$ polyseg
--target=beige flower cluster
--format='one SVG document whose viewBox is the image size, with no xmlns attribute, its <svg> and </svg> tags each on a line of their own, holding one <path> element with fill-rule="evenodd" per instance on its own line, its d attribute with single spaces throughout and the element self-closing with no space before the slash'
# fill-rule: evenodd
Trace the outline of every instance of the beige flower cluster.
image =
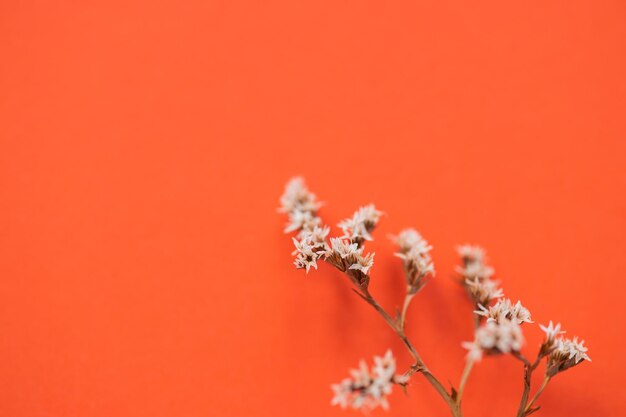
<svg viewBox="0 0 626 417">
<path fill-rule="evenodd" d="M 389 349 L 383 357 L 374 356 L 374 364 L 370 370 L 365 361 L 361 361 L 358 369 L 354 369 L 350 371 L 350 377 L 345 379 L 339 383 L 331 386 L 334 396 L 331 402 L 332 405 L 338 405 L 342 408 L 347 408 L 360 409 L 364 411 L 368 411 L 381 406 L 384 410 L 389 408 L 387 397 L 391 392 L 394 384 L 406 384 L 408 377 L 396 374 L 396 361 Z"/>
<path fill-rule="evenodd" d="M 487 305 L 491 300 L 499 298 L 503 296 L 503 292 L 499 287 L 499 282 L 491 279 L 494 273 L 494 269 L 485 263 L 485 251 L 481 248 L 477 246 L 467 245 L 461 245 L 457 249 L 462 261 L 462 266 L 456 268 L 457 272 L 461 274 L 462 281 L 471 299 L 478 305 Z"/>
<path fill-rule="evenodd" d="M 525 322 L 530 323 L 534 323 L 532 322 L 529 310 L 522 306 L 521 302 L 517 300 L 517 303 L 513 304 L 510 299 L 500 298 L 494 306 L 485 307 L 481 304 L 478 305 L 479 309 L 473 312 L 476 314 L 487 318 L 487 322 L 494 322 L 498 323 L 504 320 L 508 320 L 516 322 L 517 324 L 521 324 Z"/>
<path fill-rule="evenodd" d="M 547 326 L 539 325 L 545 334 L 545 338 L 542 347 L 543 354 L 548 357 L 547 364 L 546 375 L 552 377 L 559 373 L 579 364 L 584 361 L 591 361 L 590 357 L 586 353 L 588 349 L 584 345 L 584 341 L 579 342 L 577 336 L 570 340 L 559 335 L 566 333 L 562 331 L 560 323 L 555 326 L 551 320 Z"/>
<path fill-rule="evenodd" d="M 410 228 L 402 231 L 393 239 L 400 249 L 395 255 L 402 259 L 405 275 L 409 289 L 409 293 L 415 294 L 425 285 L 427 276 L 434 276 L 435 270 L 430 254 L 432 247 L 428 243 L 416 230 Z"/>
</svg>

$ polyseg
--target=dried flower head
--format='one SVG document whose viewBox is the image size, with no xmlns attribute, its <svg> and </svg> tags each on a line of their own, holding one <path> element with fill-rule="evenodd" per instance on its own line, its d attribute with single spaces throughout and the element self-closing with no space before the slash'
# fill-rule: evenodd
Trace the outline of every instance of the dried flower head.
<svg viewBox="0 0 626 417">
<path fill-rule="evenodd" d="M 590 357 L 586 354 L 588 348 L 584 346 L 584 341 L 577 342 L 579 340 L 575 337 L 572 339 L 560 338 L 556 340 L 556 345 L 553 351 L 549 354 L 546 371 L 546 375 L 550 377 L 554 376 L 558 373 L 566 370 L 579 364 L 585 360 L 591 361 Z"/>
<path fill-rule="evenodd" d="M 330 232 L 330 228 L 327 226 L 321 227 L 315 226 L 310 230 L 302 230 L 300 234 L 300 239 L 307 239 L 313 246 L 316 252 L 324 255 L 326 251 L 330 248 L 326 240 Z"/>
<path fill-rule="evenodd" d="M 524 340 L 520 326 L 516 322 L 505 319 L 498 322 L 491 321 L 478 328 L 475 333 L 475 340 L 472 342 L 464 342 L 463 346 L 469 350 L 468 358 L 474 360 L 479 360 L 483 353 L 490 354 L 495 354 L 517 352 L 521 349 Z"/>
<path fill-rule="evenodd" d="M 306 230 L 310 230 L 317 226 L 321 225 L 321 219 L 317 217 L 311 212 L 305 211 L 295 210 L 288 213 L 289 221 L 287 225 L 284 230 L 285 233 L 289 233 L 297 231 Z"/>
<path fill-rule="evenodd" d="M 350 371 L 351 377 L 345 379 L 340 383 L 331 385 L 334 395 L 331 405 L 338 405 L 343 408 L 349 407 L 366 411 L 374 409 L 379 406 L 385 409 L 389 407 L 387 397 L 392 391 L 393 384 L 405 384 L 409 379 L 401 375 L 396 375 L 396 361 L 389 349 L 383 357 L 374 357 L 374 366 L 370 370 L 365 362 L 361 360 L 359 368 Z"/>
<path fill-rule="evenodd" d="M 374 260 L 374 253 L 369 253 L 365 256 L 359 256 L 356 263 L 352 264 L 349 268 L 351 270 L 357 270 L 361 272 L 366 275 L 369 273 L 369 269 L 373 266 Z"/>
<path fill-rule="evenodd" d="M 299 177 L 295 177 L 287 182 L 284 193 L 280 198 L 281 207 L 279 210 L 286 213 L 297 211 L 315 213 L 319 208 L 321 204 L 317 202 L 314 194 L 309 191 L 304 182 L 303 178 Z"/>
<path fill-rule="evenodd" d="M 297 238 L 292 238 L 294 245 L 296 249 L 292 254 L 296 255 L 296 260 L 295 258 L 294 263 L 298 269 L 306 269 L 307 274 L 312 266 L 317 270 L 317 261 L 321 255 L 320 255 L 314 251 L 314 248 L 309 240 L 305 238 L 301 240 L 295 239 Z"/>
<path fill-rule="evenodd" d="M 421 251 L 425 253 L 429 252 L 432 248 L 423 238 L 419 232 L 412 228 L 408 228 L 403 230 L 396 236 L 392 236 L 392 240 L 398 245 L 400 253 L 406 253 L 413 248 L 417 247 L 421 248 Z"/>
<path fill-rule="evenodd" d="M 330 250 L 326 250 L 324 254 L 326 261 L 341 271 L 346 272 L 349 278 L 356 284 L 366 287 L 369 281 L 368 273 L 373 265 L 374 252 L 363 256 L 363 247 L 359 247 L 359 245 L 343 238 L 330 238 L 331 245 Z"/>
<path fill-rule="evenodd" d="M 322 227 L 314 226 L 311 230 L 307 229 L 302 229 L 299 235 L 300 239 L 292 238 L 295 248 L 294 252 L 291 254 L 296 256 L 294 263 L 298 269 L 306 269 L 307 274 L 311 267 L 317 269 L 317 260 L 325 256 L 329 248 L 329 247 L 325 240 L 331 230 L 327 227 Z"/>
<path fill-rule="evenodd" d="M 560 334 L 566 333 L 565 331 L 561 331 L 561 324 L 559 323 L 555 325 L 550 321 L 547 327 L 540 324 L 539 326 L 544 333 L 545 333 L 546 337 L 544 344 L 551 346 L 555 345 L 556 339 Z"/>
<path fill-rule="evenodd" d="M 330 238 L 331 246 L 331 250 L 328 256 L 335 256 L 341 259 L 350 259 L 362 253 L 363 249 L 359 247 L 356 243 L 351 243 L 350 241 L 340 238 Z"/>
<path fill-rule="evenodd" d="M 297 177 L 290 180 L 286 185 L 284 194 L 280 198 L 281 205 L 279 211 L 288 213 L 289 221 L 283 232 L 288 233 L 298 231 L 302 234 L 302 231 L 311 230 L 315 227 L 321 225 L 321 220 L 317 215 L 317 211 L 320 206 L 315 197 L 306 187 L 302 178 Z"/>
<path fill-rule="evenodd" d="M 370 205 L 364 206 L 358 209 L 351 218 L 345 219 L 337 225 L 343 230 L 344 235 L 342 237 L 350 240 L 360 245 L 366 240 L 369 241 L 373 240 L 371 236 L 371 233 L 376 226 L 382 213 L 375 208 L 371 203 Z"/>
<path fill-rule="evenodd" d="M 414 229 L 406 229 L 400 232 L 398 236 L 393 238 L 400 249 L 395 255 L 402 259 L 405 275 L 409 289 L 409 293 L 415 293 L 427 283 L 425 279 L 426 275 L 434 276 L 434 265 L 430 253 L 431 247 L 425 239 Z"/>
<path fill-rule="evenodd" d="M 503 293 L 502 289 L 498 288 L 499 283 L 497 281 L 489 280 L 481 280 L 477 277 L 472 279 L 469 278 L 465 280 L 465 285 L 468 293 L 474 302 L 479 305 L 488 305 L 491 300 L 499 298 L 503 296 Z"/>
<path fill-rule="evenodd" d="M 485 264 L 485 258 L 486 260 L 485 251 L 481 247 L 469 245 L 462 245 L 457 248 L 457 251 L 461 257 L 462 262 L 462 266 L 456 268 L 457 272 L 462 275 L 463 279 L 472 279 L 477 278 L 480 280 L 490 279 L 494 272 L 493 268 Z"/>
<path fill-rule="evenodd" d="M 479 309 L 473 312 L 478 315 L 486 317 L 488 322 L 491 321 L 499 322 L 505 319 L 514 321 L 519 324 L 525 322 L 532 323 L 531 316 L 529 310 L 522 306 L 521 302 L 517 300 L 517 303 L 513 304 L 510 299 L 501 299 L 496 302 L 496 304 L 487 308 L 480 304 L 478 305 Z M 484 283 L 480 284 L 484 287 Z"/>
</svg>

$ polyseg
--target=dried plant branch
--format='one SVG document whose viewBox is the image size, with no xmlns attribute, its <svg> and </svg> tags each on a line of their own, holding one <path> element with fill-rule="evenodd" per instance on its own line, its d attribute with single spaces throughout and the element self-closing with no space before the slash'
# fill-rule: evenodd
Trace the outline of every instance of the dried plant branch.
<svg viewBox="0 0 626 417">
<path fill-rule="evenodd" d="M 386 312 L 369 291 L 370 271 L 374 262 L 374 253 L 365 253 L 365 243 L 372 240 L 372 234 L 382 214 L 371 205 L 361 207 L 353 216 L 338 223 L 344 235 L 327 239 L 330 231 L 318 215 L 320 204 L 298 177 L 289 182 L 281 199 L 281 210 L 289 215 L 289 222 L 284 232 L 297 232 L 297 238 L 293 238 L 296 267 L 308 271 L 312 268 L 317 269 L 317 261 L 327 262 L 345 274 L 354 286 L 353 290 L 379 314 L 403 342 L 415 362 L 403 375 L 397 375 L 395 359 L 389 350 L 383 357 L 374 357 L 374 365 L 371 369 L 362 361 L 359 368 L 351 371 L 351 377 L 331 386 L 335 394 L 332 404 L 366 410 L 378 407 L 388 408 L 387 396 L 395 384 L 405 389 L 410 376 L 420 372 L 447 404 L 453 417 L 462 417 L 461 404 L 466 385 L 472 370 L 483 356 L 510 354 L 524 364 L 523 389 L 516 417 L 525 417 L 537 411 L 536 402 L 554 376 L 585 361 L 590 361 L 586 346 L 576 338 L 568 339 L 561 336 L 560 324 L 539 325 L 545 337 L 535 360 L 531 363 L 520 351 L 524 341 L 521 325 L 532 322 L 529 311 L 519 301 L 515 303 L 504 297 L 498 281 L 491 280 L 495 270 L 486 264 L 484 250 L 475 246 L 465 245 L 458 248 L 462 266 L 457 269 L 461 277 L 460 281 L 473 304 L 474 341 L 461 344 L 468 350 L 465 367 L 461 375 L 458 392 L 453 387 L 449 393 L 444 385 L 431 373 L 405 332 L 408 309 L 415 296 L 434 275 L 435 271 L 430 254 L 431 247 L 414 229 L 406 229 L 393 238 L 399 249 L 396 254 L 402 261 L 407 286 L 402 308 L 395 318 Z M 546 369 L 542 385 L 529 401 L 533 373 L 545 357 Z"/>
</svg>

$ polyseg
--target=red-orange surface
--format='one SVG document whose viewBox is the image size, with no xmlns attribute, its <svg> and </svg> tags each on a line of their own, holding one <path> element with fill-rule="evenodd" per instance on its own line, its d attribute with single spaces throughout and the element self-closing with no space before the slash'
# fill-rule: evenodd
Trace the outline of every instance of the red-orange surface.
<svg viewBox="0 0 626 417">
<path fill-rule="evenodd" d="M 291 240 L 280 232 L 286 219 L 275 211 L 286 179 L 301 173 L 325 204 L 321 215 L 332 225 L 363 203 L 374 202 L 386 213 L 371 247 L 376 253 L 371 290 L 390 311 L 402 301 L 403 274 L 387 235 L 407 226 L 416 226 L 433 245 L 438 276 L 420 293 L 409 313 L 408 331 L 429 366 L 443 381 L 457 383 L 464 362 L 461 341 L 472 339 L 469 302 L 452 280 L 456 244 L 470 242 L 485 245 L 507 296 L 524 301 L 536 322 L 561 321 L 569 334 L 584 337 L 593 360 L 556 378 L 540 401 L 543 416 L 624 416 L 624 312 L 626 75 L 626 8 L 623 1 L 422 2 L 340 1 L 97 1 L 41 2 L 4 0 L 0 8 L 0 416 L 92 416 L 357 416 L 330 406 L 330 383 L 341 380 L 352 366 L 392 347 L 404 369 L 411 359 L 381 319 L 353 294 L 339 273 L 326 266 L 308 276 L 292 268 Z M 466 416 L 513 416 L 523 384 L 520 363 L 502 356 L 485 360 L 476 368 L 466 389 Z M 422 378 L 416 378 L 406 398 L 399 390 L 392 395 L 390 416 L 447 416 L 446 407 Z M 527 355 L 532 355 L 541 337 L 537 327 L 526 325 Z"/>
</svg>

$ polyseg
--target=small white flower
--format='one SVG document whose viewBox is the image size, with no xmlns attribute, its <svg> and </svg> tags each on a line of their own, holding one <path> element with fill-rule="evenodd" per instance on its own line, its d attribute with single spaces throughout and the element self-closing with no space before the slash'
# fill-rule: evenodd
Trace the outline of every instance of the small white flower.
<svg viewBox="0 0 626 417">
<path fill-rule="evenodd" d="M 344 259 L 351 257 L 360 256 L 363 250 L 363 249 L 358 247 L 358 244 L 350 242 L 341 238 L 330 238 L 331 246 L 331 251 L 335 254 Z"/>
<path fill-rule="evenodd" d="M 369 253 L 365 256 L 359 256 L 356 263 L 352 264 L 348 269 L 355 270 L 360 270 L 363 274 L 367 275 L 374 262 L 373 257 L 374 259 L 374 253 Z"/>
<path fill-rule="evenodd" d="M 287 182 L 284 193 L 280 199 L 281 206 L 280 211 L 288 213 L 294 211 L 316 212 L 320 208 L 320 203 L 316 202 L 316 196 L 308 190 L 302 177 L 295 177 Z"/>
<path fill-rule="evenodd" d="M 410 273 L 410 275 L 418 275 L 423 276 L 427 274 L 434 274 L 434 265 L 429 254 L 418 247 L 414 247 L 405 253 L 397 253 L 394 255 L 404 260 L 405 267 Z"/>
<path fill-rule="evenodd" d="M 461 245 L 457 247 L 457 252 L 462 258 L 467 260 L 471 262 L 478 262 L 483 263 L 485 258 L 485 253 L 484 249 L 478 246 L 468 244 L 464 244 L 466 245 Z"/>
<path fill-rule="evenodd" d="M 499 299 L 495 305 L 487 308 L 480 304 L 478 305 L 479 309 L 473 312 L 478 315 L 487 317 L 487 321 L 493 321 L 498 322 L 504 319 L 511 320 L 521 324 L 524 322 L 532 323 L 531 316 L 529 310 L 522 306 L 520 301 L 513 305 L 510 299 Z"/>
<path fill-rule="evenodd" d="M 314 251 L 314 247 L 313 247 L 308 239 L 297 240 L 296 238 L 292 238 L 294 245 L 296 249 L 293 254 L 297 255 L 294 263 L 298 269 L 306 269 L 307 274 L 312 266 L 317 270 L 317 264 L 316 262 L 320 255 Z"/>
<path fill-rule="evenodd" d="M 429 274 L 434 277 L 434 265 L 429 252 L 432 248 L 424 238 L 414 229 L 405 229 L 399 233 L 399 235 L 393 239 L 399 247 L 399 252 L 394 255 L 402 259 L 405 273 L 406 280 L 411 292 L 417 292 L 425 283 L 424 277 Z"/>
<path fill-rule="evenodd" d="M 481 280 L 490 279 L 494 272 L 493 268 L 485 264 L 485 251 L 481 247 L 469 245 L 464 245 L 457 247 L 457 251 L 461 257 L 463 265 L 454 269 L 466 279 L 471 278 L 469 279 L 477 278 Z"/>
<path fill-rule="evenodd" d="M 334 396 L 331 401 L 331 405 L 339 405 L 343 409 L 347 408 L 351 403 L 351 398 L 353 395 L 352 383 L 351 379 L 347 378 L 336 384 L 332 384 L 331 387 L 334 393 Z"/>
<path fill-rule="evenodd" d="M 493 354 L 517 352 L 521 349 L 524 340 L 520 326 L 514 321 L 504 319 L 497 323 L 492 321 L 487 323 L 476 330 L 474 342 L 467 342 L 463 343 L 464 348 L 469 349 L 469 358 L 473 360 L 479 360 L 483 352 Z"/>
<path fill-rule="evenodd" d="M 561 330 L 561 323 L 554 325 L 551 320 L 547 326 L 539 325 L 541 329 L 546 335 L 546 343 L 551 347 L 555 342 L 558 335 L 566 333 L 567 332 Z"/>
<path fill-rule="evenodd" d="M 423 253 L 428 253 L 432 248 L 422 236 L 419 232 L 412 228 L 408 228 L 403 230 L 396 236 L 392 237 L 392 239 L 398 246 L 401 253 L 406 253 L 410 250 L 417 247 L 419 251 Z"/>
<path fill-rule="evenodd" d="M 382 212 L 375 209 L 374 205 L 371 204 L 360 208 L 354 213 L 352 217 L 343 220 L 338 225 L 343 231 L 344 235 L 342 237 L 353 241 L 359 243 L 365 240 L 369 241 L 373 240 L 370 234 L 373 230 L 378 222 Z"/>
<path fill-rule="evenodd" d="M 308 229 L 302 229 L 299 235 L 300 239 L 306 239 L 312 245 L 316 252 L 325 252 L 330 249 L 326 241 L 326 239 L 331 229 L 327 226 L 322 227 L 314 226 L 312 230 Z"/>
<path fill-rule="evenodd" d="M 557 346 L 555 351 L 556 355 L 562 355 L 570 359 L 574 359 L 575 363 L 579 363 L 583 360 L 592 361 L 586 353 L 589 349 L 584 346 L 584 341 L 579 342 L 577 336 L 572 339 L 565 339 L 567 338 L 558 339 Z"/>
<path fill-rule="evenodd" d="M 289 222 L 284 230 L 285 233 L 289 233 L 303 229 L 304 230 L 309 230 L 321 224 L 321 219 L 315 216 L 312 212 L 308 211 L 296 210 L 289 212 Z"/>
<path fill-rule="evenodd" d="M 503 290 L 498 288 L 499 283 L 497 281 L 487 280 L 481 280 L 477 278 L 471 279 L 467 278 L 465 281 L 466 288 L 472 299 L 479 305 L 487 305 L 490 300 L 503 297 Z"/>
</svg>

